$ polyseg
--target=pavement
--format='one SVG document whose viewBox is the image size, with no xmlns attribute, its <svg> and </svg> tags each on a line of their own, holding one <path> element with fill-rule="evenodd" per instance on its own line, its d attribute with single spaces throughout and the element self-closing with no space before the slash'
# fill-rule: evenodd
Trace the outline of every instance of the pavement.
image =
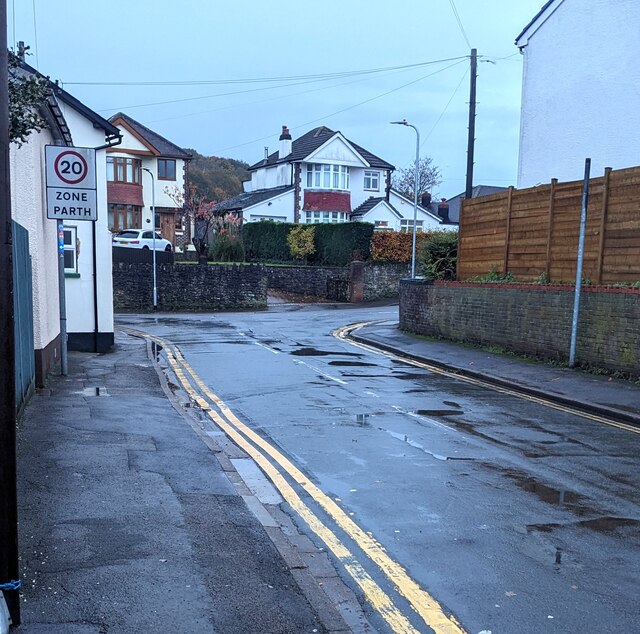
<svg viewBox="0 0 640 634">
<path fill-rule="evenodd" d="M 41 634 L 81 634 L 133 632 L 252 633 L 373 632 L 356 599 L 334 570 L 322 548 L 301 534 L 279 504 L 269 504 L 260 493 L 270 483 L 241 474 L 242 452 L 204 428 L 204 423 L 188 413 L 152 360 L 153 350 L 143 341 L 117 332 L 115 352 L 103 355 L 71 353 L 68 377 L 52 376 L 47 388 L 38 391 L 26 409 L 18 428 L 18 464 L 21 570 L 23 587 L 21 597 L 22 625 L 13 631 Z M 352 335 L 358 340 L 453 372 L 640 426 L 640 387 L 627 382 L 486 352 L 480 349 L 408 335 L 389 322 L 364 326 Z"/>
</svg>

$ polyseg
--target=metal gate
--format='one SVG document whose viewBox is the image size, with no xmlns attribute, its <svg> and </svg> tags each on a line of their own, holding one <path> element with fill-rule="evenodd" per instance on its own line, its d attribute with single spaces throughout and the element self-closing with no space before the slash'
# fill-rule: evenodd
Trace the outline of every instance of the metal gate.
<svg viewBox="0 0 640 634">
<path fill-rule="evenodd" d="M 32 272 L 31 257 L 29 251 L 29 234 L 25 228 L 13 221 L 12 225 L 13 241 L 13 276 L 15 352 L 15 383 L 17 412 L 21 411 L 28 400 L 35 386 L 35 369 L 32 290 Z"/>
</svg>

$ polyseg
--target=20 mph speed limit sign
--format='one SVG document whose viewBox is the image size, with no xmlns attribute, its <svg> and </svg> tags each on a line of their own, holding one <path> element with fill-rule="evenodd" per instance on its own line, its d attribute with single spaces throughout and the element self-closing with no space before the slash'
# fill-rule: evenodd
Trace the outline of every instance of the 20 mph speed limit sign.
<svg viewBox="0 0 640 634">
<path fill-rule="evenodd" d="M 46 168 L 47 202 L 47 215 L 48 219 L 65 220 L 97 220 L 97 214 L 95 150 L 91 148 L 86 148 L 55 146 L 45 146 Z"/>
</svg>

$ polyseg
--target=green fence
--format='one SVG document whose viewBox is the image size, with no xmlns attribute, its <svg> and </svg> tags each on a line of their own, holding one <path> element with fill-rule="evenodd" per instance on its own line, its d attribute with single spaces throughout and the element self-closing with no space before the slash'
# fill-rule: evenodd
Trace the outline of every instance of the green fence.
<svg viewBox="0 0 640 634">
<path fill-rule="evenodd" d="M 35 369 L 32 292 L 32 274 L 31 257 L 29 251 L 29 235 L 27 229 L 13 221 L 12 225 L 13 237 L 13 275 L 15 335 L 15 371 L 16 405 L 19 412 L 24 407 L 35 386 Z"/>
</svg>

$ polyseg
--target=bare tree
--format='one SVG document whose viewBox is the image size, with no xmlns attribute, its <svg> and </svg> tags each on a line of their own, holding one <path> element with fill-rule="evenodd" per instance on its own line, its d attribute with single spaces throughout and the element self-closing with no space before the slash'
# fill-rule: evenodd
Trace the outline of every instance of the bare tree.
<svg viewBox="0 0 640 634">
<path fill-rule="evenodd" d="M 425 157 L 419 160 L 418 169 L 418 195 L 419 201 L 423 193 L 432 193 L 433 188 L 437 187 L 441 183 L 442 179 L 439 168 L 433 164 L 433 159 L 430 157 Z M 392 175 L 392 184 L 394 189 L 408 198 L 413 199 L 414 193 L 415 171 L 415 161 L 411 166 L 397 171 Z"/>
</svg>

